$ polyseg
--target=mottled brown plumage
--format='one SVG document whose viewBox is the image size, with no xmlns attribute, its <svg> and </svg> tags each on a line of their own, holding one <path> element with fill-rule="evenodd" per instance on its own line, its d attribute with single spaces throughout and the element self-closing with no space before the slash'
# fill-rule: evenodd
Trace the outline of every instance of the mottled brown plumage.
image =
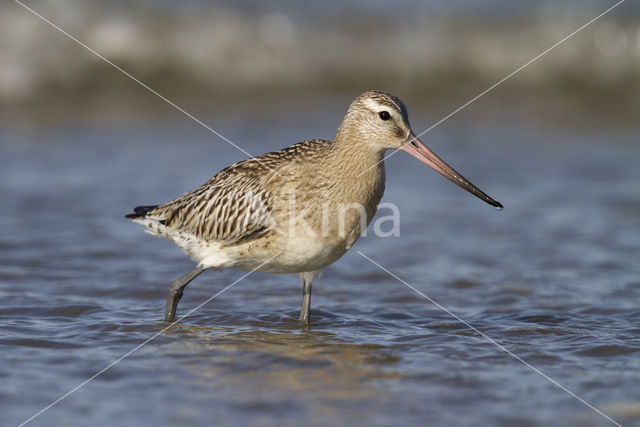
<svg viewBox="0 0 640 427">
<path fill-rule="evenodd" d="M 173 200 L 157 207 L 147 213 L 146 217 L 163 221 L 166 227 L 189 233 L 199 239 L 231 244 L 258 237 L 272 230 L 275 225 L 271 219 L 274 204 L 273 192 L 264 184 L 281 185 L 291 180 L 277 171 L 301 156 L 321 160 L 332 142 L 324 140 L 308 140 L 285 148 L 281 150 L 238 162 L 227 167 L 207 181 L 204 185 Z"/>
</svg>

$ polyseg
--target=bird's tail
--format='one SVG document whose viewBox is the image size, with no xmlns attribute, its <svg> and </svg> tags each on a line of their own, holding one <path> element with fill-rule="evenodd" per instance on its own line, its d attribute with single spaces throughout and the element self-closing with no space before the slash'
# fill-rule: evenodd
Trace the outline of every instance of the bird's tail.
<svg viewBox="0 0 640 427">
<path fill-rule="evenodd" d="M 148 212 L 154 209 L 160 205 L 149 205 L 145 206 L 139 206 L 134 208 L 134 213 L 128 214 L 124 216 L 127 218 L 134 219 L 138 218 L 142 218 L 145 217 Z"/>
</svg>

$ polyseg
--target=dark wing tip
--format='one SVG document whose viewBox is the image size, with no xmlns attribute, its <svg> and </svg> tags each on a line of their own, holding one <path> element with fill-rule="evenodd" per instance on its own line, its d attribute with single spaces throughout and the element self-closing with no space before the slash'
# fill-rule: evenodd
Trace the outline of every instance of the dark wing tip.
<svg viewBox="0 0 640 427">
<path fill-rule="evenodd" d="M 125 215 L 125 218 L 135 219 L 136 218 L 144 217 L 150 211 L 154 209 L 160 205 L 149 205 L 145 206 L 139 206 L 134 208 L 134 213 Z"/>
</svg>

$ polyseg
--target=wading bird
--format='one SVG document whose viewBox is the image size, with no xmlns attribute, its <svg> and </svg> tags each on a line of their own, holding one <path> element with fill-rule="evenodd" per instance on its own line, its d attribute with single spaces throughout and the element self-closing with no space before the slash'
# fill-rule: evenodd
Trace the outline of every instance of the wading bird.
<svg viewBox="0 0 640 427">
<path fill-rule="evenodd" d="M 187 284 L 205 270 L 228 268 L 275 273 L 296 273 L 300 276 L 303 292 L 300 321 L 309 324 L 312 281 L 323 268 L 336 261 L 354 244 L 373 217 L 384 192 L 385 181 L 384 154 L 388 149 L 403 149 L 459 186 L 497 208 L 502 206 L 464 178 L 436 155 L 416 137 L 410 126 L 406 107 L 398 97 L 382 91 L 366 91 L 351 103 L 333 141 L 315 139 L 297 143 L 286 148 L 241 161 L 225 168 L 200 187 L 162 205 L 140 206 L 126 217 L 147 227 L 147 232 L 173 242 L 198 264 L 194 269 L 171 284 L 165 310 L 165 322 L 175 321 L 177 305 Z"/>
</svg>

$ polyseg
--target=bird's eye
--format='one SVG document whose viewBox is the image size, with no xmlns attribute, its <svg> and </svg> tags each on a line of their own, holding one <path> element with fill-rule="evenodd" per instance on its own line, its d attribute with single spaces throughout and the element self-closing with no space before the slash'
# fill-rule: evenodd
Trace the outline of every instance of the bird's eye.
<svg viewBox="0 0 640 427">
<path fill-rule="evenodd" d="M 388 111 L 382 111 L 378 113 L 379 117 L 384 121 L 388 120 L 390 117 L 390 115 Z"/>
</svg>

